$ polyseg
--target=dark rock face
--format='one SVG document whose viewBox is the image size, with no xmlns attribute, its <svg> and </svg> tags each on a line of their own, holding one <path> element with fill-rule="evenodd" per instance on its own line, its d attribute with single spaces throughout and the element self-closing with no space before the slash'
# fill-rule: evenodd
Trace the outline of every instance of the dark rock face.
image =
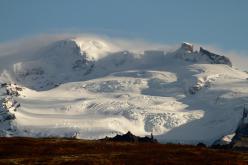
<svg viewBox="0 0 248 165">
<path fill-rule="evenodd" d="M 20 103 L 17 102 L 13 97 L 13 96 L 17 96 L 16 97 L 20 95 L 19 92 L 19 91 L 23 90 L 22 88 L 13 84 L 2 83 L 1 85 L 0 83 L 0 88 L 4 88 L 6 92 L 0 94 L 2 97 L 1 99 L 0 97 L 0 124 L 4 122 L 13 120 L 17 117 L 14 116 L 16 115 L 12 113 L 14 112 L 10 112 L 9 110 L 11 107 L 13 111 L 15 111 L 20 107 Z"/>
<path fill-rule="evenodd" d="M 240 123 L 235 133 L 235 135 L 232 139 L 231 143 L 230 144 L 222 145 L 219 144 L 217 140 L 212 146 L 212 148 L 227 149 L 229 149 L 239 151 L 243 151 L 248 152 L 248 125 L 247 121 L 248 117 L 248 109 L 244 107 L 243 116 L 240 121 Z"/>
<path fill-rule="evenodd" d="M 12 120 L 16 119 L 15 115 L 10 113 L 9 112 L 7 116 L 5 116 L 4 120 Z"/>
<path fill-rule="evenodd" d="M 189 93 L 192 95 L 196 94 L 196 93 L 202 89 L 204 87 L 197 85 L 194 86 L 190 88 L 189 89 Z"/>
<path fill-rule="evenodd" d="M 218 55 L 211 52 L 202 48 L 203 47 L 200 47 L 200 51 L 199 53 L 208 57 L 209 58 L 211 63 L 214 64 L 225 64 L 231 67 L 232 67 L 232 63 L 231 63 L 230 59 L 224 56 Z"/>
<path fill-rule="evenodd" d="M 199 143 L 198 142 L 197 147 L 201 147 L 206 148 L 207 146 L 203 143 Z"/>
<path fill-rule="evenodd" d="M 2 83 L 1 82 L 0 87 L 5 87 L 9 84 L 5 83 Z"/>
<path fill-rule="evenodd" d="M 8 120 L 14 120 L 15 119 L 15 115 L 11 113 L 7 110 L 3 108 L 0 108 L 0 116 L 1 114 L 0 119 L 0 123 Z"/>
<path fill-rule="evenodd" d="M 111 138 L 105 137 L 107 138 L 101 140 L 105 140 L 109 141 L 122 142 L 129 142 L 144 143 L 158 143 L 156 139 L 153 139 L 153 138 L 152 134 L 150 139 L 150 137 L 141 137 L 133 135 L 132 133 L 128 131 L 126 134 L 120 135 L 116 135 L 115 137 Z"/>
<path fill-rule="evenodd" d="M 201 47 L 199 51 L 194 51 L 194 48 L 192 44 L 184 42 L 184 43 L 181 44 L 181 47 L 174 52 L 175 56 L 176 57 L 184 60 L 189 62 L 196 63 L 201 63 L 206 64 L 204 63 L 211 64 L 224 64 L 229 66 L 232 67 L 232 64 L 229 58 L 224 56 L 219 55 L 211 52 Z"/>
<path fill-rule="evenodd" d="M 247 121 L 248 115 L 248 108 L 244 107 L 243 114 L 242 118 L 238 127 L 236 131 L 236 134 L 232 140 L 231 144 L 230 144 L 234 150 L 248 151 L 248 125 Z"/>
</svg>

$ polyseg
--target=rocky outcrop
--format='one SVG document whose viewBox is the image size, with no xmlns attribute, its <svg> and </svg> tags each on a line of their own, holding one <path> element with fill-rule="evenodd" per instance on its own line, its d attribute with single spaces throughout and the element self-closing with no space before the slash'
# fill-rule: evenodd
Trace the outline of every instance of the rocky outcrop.
<svg viewBox="0 0 248 165">
<path fill-rule="evenodd" d="M 248 108 L 245 106 L 244 105 L 243 115 L 241 119 L 238 127 L 235 133 L 235 135 L 232 140 L 230 144 L 231 148 L 234 150 L 248 151 Z"/>
<path fill-rule="evenodd" d="M 231 63 L 230 59 L 224 56 L 218 55 L 202 48 L 201 46 L 200 49 L 199 54 L 200 52 L 200 54 L 209 58 L 210 63 L 215 64 L 225 64 L 231 67 L 232 67 L 232 63 Z"/>
<path fill-rule="evenodd" d="M 214 148 L 229 149 L 239 151 L 248 151 L 248 108 L 244 107 L 243 114 L 243 115 L 241 119 L 237 129 L 235 132 L 236 133 L 231 134 L 232 136 L 228 135 L 218 140 L 211 146 Z M 223 142 L 223 140 L 224 138 L 228 138 L 228 136 L 231 138 Z"/>
<path fill-rule="evenodd" d="M 194 49 L 192 44 L 184 42 L 183 42 L 181 46 L 182 49 L 184 50 L 192 53 Z"/>
<path fill-rule="evenodd" d="M 175 56 L 178 58 L 180 58 L 186 61 L 197 63 L 202 63 L 219 64 L 224 64 L 229 66 L 232 67 L 232 64 L 229 58 L 225 56 L 219 55 L 211 52 L 201 47 L 199 51 L 194 51 L 194 48 L 192 44 L 184 42 L 185 43 L 182 43 L 180 48 L 174 52 Z"/>
<path fill-rule="evenodd" d="M 8 120 L 12 120 L 15 119 L 15 115 L 11 113 L 6 109 L 4 107 L 0 107 L 0 123 Z"/>
<path fill-rule="evenodd" d="M 18 86 L 14 84 L 4 83 L 0 83 L 0 136 L 11 136 L 12 134 L 15 130 L 14 126 L 12 125 L 12 121 L 15 120 L 15 111 L 20 107 L 20 103 L 18 103 L 15 99 L 15 97 L 19 96 L 19 91 L 21 91 L 23 89 Z"/>
<path fill-rule="evenodd" d="M 141 137 L 133 135 L 129 130 L 126 134 L 120 135 L 116 135 L 116 136 L 112 138 L 106 137 L 107 138 L 101 140 L 104 140 L 118 142 L 129 142 L 144 143 L 158 143 L 156 139 L 153 138 L 153 135 L 150 136 L 152 137 Z"/>
</svg>

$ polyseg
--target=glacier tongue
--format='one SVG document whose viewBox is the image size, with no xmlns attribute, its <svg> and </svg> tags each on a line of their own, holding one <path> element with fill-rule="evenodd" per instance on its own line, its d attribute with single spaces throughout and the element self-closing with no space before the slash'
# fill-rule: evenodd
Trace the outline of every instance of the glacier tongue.
<svg viewBox="0 0 248 165">
<path fill-rule="evenodd" d="M 75 39 L 57 41 L 37 51 L 35 55 L 15 62 L 9 61 L 9 66 L 1 70 L 0 81 L 2 85 L 7 80 L 11 83 L 8 88 L 15 91 L 19 86 L 23 89 L 18 91 L 18 95 L 11 95 L 5 92 L 6 88 L 1 88 L 3 98 L 1 102 L 7 109 L 0 109 L 1 117 L 4 118 L 9 110 L 17 118 L 4 123 L 0 121 L 0 128 L 6 128 L 14 136 L 31 136 L 40 137 L 53 136 L 70 137 L 76 134 L 78 138 L 84 138 L 91 139 L 100 138 L 130 131 L 137 135 L 148 135 L 152 132 L 160 142 L 193 143 L 203 142 L 209 144 L 222 137 L 234 132 L 242 114 L 242 105 L 248 101 L 248 92 L 247 73 L 232 68 L 230 60 L 226 57 L 217 55 L 202 48 L 198 51 L 194 51 L 192 44 L 184 43 L 176 52 L 168 53 L 163 50 L 147 50 L 139 53 L 123 49 L 115 44 L 97 38 Z M 3 104 L 4 100 L 7 100 L 8 105 Z M 6 58 L 1 61 L 8 62 Z"/>
</svg>

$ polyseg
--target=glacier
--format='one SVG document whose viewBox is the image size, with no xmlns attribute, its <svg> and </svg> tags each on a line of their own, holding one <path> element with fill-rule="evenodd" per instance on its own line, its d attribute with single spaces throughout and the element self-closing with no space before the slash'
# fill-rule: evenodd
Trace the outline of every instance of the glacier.
<svg viewBox="0 0 248 165">
<path fill-rule="evenodd" d="M 185 42 L 177 49 L 171 51 L 158 49 L 138 51 L 128 50 L 118 44 L 99 38 L 82 37 L 59 40 L 46 45 L 31 53 L 22 54 L 14 53 L 7 56 L 0 56 L 0 97 L 1 101 L 0 116 L 0 136 L 54 137 L 75 137 L 85 139 L 97 139 L 124 133 L 130 131 L 136 135 L 143 136 L 153 134 L 160 143 L 178 143 L 195 144 L 201 142 L 209 145 L 224 136 L 234 133 L 242 116 L 243 105 L 248 102 L 248 74 L 232 67 L 232 63 L 227 57 L 213 53 L 201 47 L 200 50 L 194 50 L 193 45 Z"/>
</svg>

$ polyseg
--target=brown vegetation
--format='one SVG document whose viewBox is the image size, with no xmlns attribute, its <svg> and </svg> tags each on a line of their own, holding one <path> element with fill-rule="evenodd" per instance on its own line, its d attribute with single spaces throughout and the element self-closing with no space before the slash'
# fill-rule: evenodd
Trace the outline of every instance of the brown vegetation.
<svg viewBox="0 0 248 165">
<path fill-rule="evenodd" d="M 204 147 L 198 147 L 187 145 L 164 144 L 150 143 L 130 143 L 120 142 L 98 141 L 81 140 L 71 139 L 61 139 L 53 138 L 45 139 L 23 138 L 0 138 L 0 164 L 186 164 L 195 165 L 202 164 L 248 164 L 248 153 L 243 153 L 220 150 L 209 149 Z"/>
</svg>

